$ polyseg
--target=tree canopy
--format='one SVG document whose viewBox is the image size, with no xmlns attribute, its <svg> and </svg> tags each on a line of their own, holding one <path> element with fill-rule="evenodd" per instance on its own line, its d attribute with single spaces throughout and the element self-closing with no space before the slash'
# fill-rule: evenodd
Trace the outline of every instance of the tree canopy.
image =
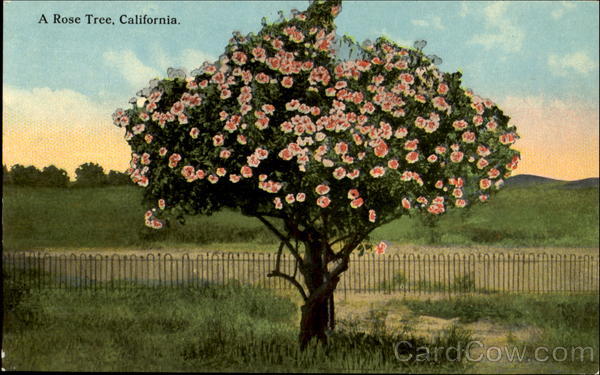
<svg viewBox="0 0 600 375">
<path fill-rule="evenodd" d="M 66 171 L 64 169 L 60 169 L 53 165 L 46 166 L 41 171 L 34 166 L 25 166 L 18 164 L 14 164 L 9 171 L 4 165 L 3 168 L 4 177 L 2 181 L 6 184 L 13 184 L 18 186 L 41 187 L 67 187 L 69 183 L 69 178 Z"/>
<path fill-rule="evenodd" d="M 347 269 L 349 255 L 374 228 L 403 216 L 419 213 L 438 216 L 451 209 L 486 201 L 518 165 L 519 153 L 510 147 L 518 138 L 515 127 L 495 103 L 461 87 L 461 74 L 442 72 L 435 63 L 440 59 L 423 54 L 424 42 L 407 49 L 383 37 L 359 45 L 350 37 L 337 35 L 334 20 L 341 10 L 341 0 L 313 1 L 307 10 L 270 24 L 265 21 L 259 33 L 243 36 L 236 31 L 217 62 L 206 62 L 188 76 L 182 69 L 169 69 L 166 79 L 154 79 L 131 100 L 132 108 L 115 110 L 113 123 L 126 129 L 126 139 L 133 150 L 129 172 L 133 181 L 145 188 L 145 198 L 151 207 L 145 215 L 146 225 L 160 230 L 168 217 L 212 213 L 224 207 L 240 208 L 244 214 L 257 217 L 276 233 L 297 260 L 308 292 L 292 277 L 276 270 L 271 275 L 284 277 L 298 287 L 306 302 L 306 312 L 321 304 L 334 290 L 341 273 Z M 322 308 L 318 314 L 303 313 L 304 337 L 322 336 Z M 280 218 L 284 229 L 277 228 L 268 218 Z M 304 243 L 304 255 L 293 241 Z M 327 265 L 336 262 L 332 270 Z"/>
<path fill-rule="evenodd" d="M 134 152 L 130 172 L 134 181 L 146 188 L 146 198 L 157 205 L 148 223 L 152 227 L 162 227 L 163 209 L 179 214 L 209 214 L 225 206 L 241 208 L 244 213 L 285 218 L 332 238 L 346 235 L 349 228 L 354 232 L 367 232 L 374 227 L 417 210 L 438 216 L 452 206 L 459 207 L 488 199 L 490 194 L 516 166 L 520 155 L 509 146 L 517 139 L 515 128 L 509 124 L 509 119 L 491 100 L 482 98 L 461 87 L 460 73 L 443 73 L 421 50 L 402 47 L 384 38 L 358 46 L 347 37 L 337 39 L 333 21 L 341 6 L 339 1 L 314 3 L 307 11 L 277 23 L 265 25 L 257 35 L 234 35 L 218 62 L 205 64 L 188 78 L 181 70 L 170 70 L 170 78 L 151 81 L 152 85 L 139 93 L 145 100 L 145 105 L 116 111 L 113 117 L 116 124 L 127 129 L 127 139 Z M 355 60 L 342 58 L 340 45 L 356 54 Z"/>
<path fill-rule="evenodd" d="M 60 169 L 53 165 L 48 166 L 44 167 L 41 173 L 41 185 L 51 187 L 68 187 L 69 183 L 69 178 L 67 173 L 64 169 Z"/>
<path fill-rule="evenodd" d="M 103 167 L 95 163 L 89 162 L 80 165 L 75 171 L 76 177 L 76 186 L 83 187 L 87 187 L 102 186 L 106 184 L 106 176 Z"/>
</svg>

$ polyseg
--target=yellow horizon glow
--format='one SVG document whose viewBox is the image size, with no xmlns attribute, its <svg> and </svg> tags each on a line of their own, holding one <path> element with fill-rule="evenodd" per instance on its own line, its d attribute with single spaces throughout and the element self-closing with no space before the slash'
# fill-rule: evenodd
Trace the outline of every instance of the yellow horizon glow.
<svg viewBox="0 0 600 375">
<path fill-rule="evenodd" d="M 562 180 L 576 180 L 599 176 L 599 147 L 598 124 L 598 108 L 586 107 L 576 103 L 567 103 L 557 100 L 551 101 L 536 97 L 507 97 L 500 105 L 516 127 L 520 137 L 514 148 L 520 151 L 522 160 L 514 174 L 532 174 Z"/>
<path fill-rule="evenodd" d="M 51 164 L 66 170 L 72 180 L 75 180 L 75 170 L 79 165 L 89 162 L 97 163 L 103 167 L 106 173 L 112 170 L 123 172 L 129 167 L 129 163 L 131 150 L 118 129 L 108 129 L 102 132 L 92 132 L 85 128 L 77 128 L 65 130 L 47 129 L 43 136 L 34 132 L 7 133 L 3 131 L 3 163 L 9 167 L 15 164 L 32 165 L 40 169 Z"/>
</svg>

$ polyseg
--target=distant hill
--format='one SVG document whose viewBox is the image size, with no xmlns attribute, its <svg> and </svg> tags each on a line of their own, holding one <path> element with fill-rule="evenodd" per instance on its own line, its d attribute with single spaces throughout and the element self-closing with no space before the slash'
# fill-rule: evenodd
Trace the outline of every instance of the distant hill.
<svg viewBox="0 0 600 375">
<path fill-rule="evenodd" d="M 551 183 L 559 183 L 565 181 L 553 179 L 540 176 L 527 174 L 518 175 L 508 178 L 505 182 L 505 186 L 509 187 L 526 187 L 534 185 L 544 184 Z"/>
<path fill-rule="evenodd" d="M 572 181 L 567 181 L 554 179 L 535 175 L 525 174 L 521 174 L 510 178 L 505 181 L 505 187 L 527 187 L 546 184 L 557 184 L 557 188 L 572 189 L 578 189 L 599 187 L 599 178 L 589 178 Z"/>
<path fill-rule="evenodd" d="M 570 189 L 591 188 L 595 187 L 599 187 L 599 178 L 586 178 L 588 179 L 584 179 L 568 182 L 561 186 L 561 188 Z"/>
</svg>

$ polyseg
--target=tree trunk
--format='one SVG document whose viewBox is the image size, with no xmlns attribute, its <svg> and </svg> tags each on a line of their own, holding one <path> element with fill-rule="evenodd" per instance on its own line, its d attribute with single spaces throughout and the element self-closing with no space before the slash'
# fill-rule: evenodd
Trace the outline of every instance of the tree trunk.
<svg viewBox="0 0 600 375">
<path fill-rule="evenodd" d="M 279 271 L 279 257 L 276 270 L 269 273 L 268 277 L 277 276 L 282 277 L 292 283 L 299 291 L 305 302 L 301 309 L 301 316 L 299 340 L 301 350 L 305 349 L 312 339 L 316 338 L 320 343 L 327 344 L 327 330 L 335 330 L 334 292 L 340 279 L 340 275 L 348 269 L 349 257 L 350 253 L 364 238 L 369 233 L 367 232 L 351 237 L 351 241 L 347 243 L 339 253 L 335 254 L 327 240 L 317 231 L 305 229 L 299 230 L 297 224 L 290 220 L 284 220 L 288 233 L 287 237 L 282 234 L 267 220 L 259 214 L 253 213 L 256 217 L 266 225 L 282 242 L 279 250 L 278 258 L 283 246 L 287 245 L 292 253 L 296 257 L 300 272 L 304 279 L 304 287 L 295 278 L 295 271 L 293 277 Z M 298 241 L 303 241 L 305 252 L 302 258 L 298 253 Z M 295 248 L 288 242 L 290 237 L 297 239 Z M 336 263 L 332 270 L 328 270 L 328 264 L 335 261 Z"/>
<path fill-rule="evenodd" d="M 328 308 L 329 316 L 329 328 L 332 332 L 335 328 L 335 309 L 334 294 L 333 292 L 329 298 L 329 304 Z"/>
<path fill-rule="evenodd" d="M 309 342 L 314 338 L 323 344 L 327 344 L 327 338 L 326 331 L 333 328 L 334 324 L 333 303 L 333 294 L 339 280 L 338 276 L 330 280 L 326 279 L 327 271 L 327 263 L 325 257 L 325 248 L 320 242 L 306 243 L 305 265 L 302 271 L 305 283 L 308 289 L 308 297 L 301 309 L 302 314 L 300 326 L 300 334 L 299 339 L 301 349 L 305 349 Z"/>
<path fill-rule="evenodd" d="M 326 331 L 329 325 L 329 315 L 328 306 L 329 298 L 318 301 L 310 301 L 310 296 L 309 299 L 301 308 L 302 314 L 300 325 L 300 333 L 299 337 L 300 347 L 303 351 L 311 340 L 315 338 L 320 342 L 327 345 L 327 338 Z"/>
<path fill-rule="evenodd" d="M 318 297 L 313 293 L 301 308 L 302 316 L 300 326 L 300 337 L 299 337 L 301 349 L 304 349 L 311 339 L 315 338 L 323 344 L 327 344 L 327 330 L 333 330 L 335 326 L 334 299 L 334 291 L 338 281 L 337 277 L 327 289 L 331 289 L 325 295 Z"/>
</svg>

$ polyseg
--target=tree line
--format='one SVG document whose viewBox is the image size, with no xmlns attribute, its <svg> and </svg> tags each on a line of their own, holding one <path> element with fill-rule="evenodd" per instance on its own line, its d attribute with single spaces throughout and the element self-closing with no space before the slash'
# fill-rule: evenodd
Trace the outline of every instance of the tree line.
<svg viewBox="0 0 600 375">
<path fill-rule="evenodd" d="M 3 184 L 8 185 L 38 187 L 85 187 L 118 186 L 132 184 L 130 177 L 125 173 L 113 170 L 105 173 L 103 167 L 95 163 L 88 162 L 80 165 L 75 172 L 75 181 L 71 182 L 68 174 L 65 170 L 52 165 L 47 166 L 40 170 L 34 166 L 24 166 L 20 164 L 16 164 L 8 168 L 3 164 Z"/>
</svg>

